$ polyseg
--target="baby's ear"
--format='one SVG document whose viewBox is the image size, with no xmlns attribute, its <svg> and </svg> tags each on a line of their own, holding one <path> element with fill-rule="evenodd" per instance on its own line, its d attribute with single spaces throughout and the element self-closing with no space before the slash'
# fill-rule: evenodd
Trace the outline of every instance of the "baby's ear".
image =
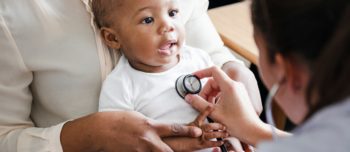
<svg viewBox="0 0 350 152">
<path fill-rule="evenodd" d="M 101 30 L 101 35 L 102 39 L 106 45 L 110 48 L 115 49 L 119 49 L 121 45 L 117 37 L 116 33 L 113 29 L 104 27 L 102 27 Z"/>
</svg>

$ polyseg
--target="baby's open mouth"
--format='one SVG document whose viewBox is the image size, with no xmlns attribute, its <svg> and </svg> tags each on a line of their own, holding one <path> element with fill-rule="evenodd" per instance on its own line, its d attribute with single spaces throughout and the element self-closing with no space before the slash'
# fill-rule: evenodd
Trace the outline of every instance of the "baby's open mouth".
<svg viewBox="0 0 350 152">
<path fill-rule="evenodd" d="M 159 53 L 162 55 L 170 55 L 172 54 L 174 50 L 172 48 L 177 45 L 177 42 L 176 41 L 172 41 L 172 42 L 167 43 L 159 48 Z"/>
<path fill-rule="evenodd" d="M 177 44 L 178 43 L 171 43 L 171 44 L 170 48 Z"/>
<path fill-rule="evenodd" d="M 165 44 L 160 47 L 160 50 L 166 50 L 171 48 L 177 44 L 177 42 L 176 41 L 173 41 L 169 42 Z"/>
</svg>

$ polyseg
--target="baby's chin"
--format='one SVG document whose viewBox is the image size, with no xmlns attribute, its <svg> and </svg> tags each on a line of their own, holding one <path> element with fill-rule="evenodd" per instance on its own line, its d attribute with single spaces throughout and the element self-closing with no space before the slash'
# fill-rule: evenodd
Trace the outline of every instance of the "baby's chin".
<svg viewBox="0 0 350 152">
<path fill-rule="evenodd" d="M 179 61 L 179 53 L 177 52 L 165 57 L 164 56 L 162 57 L 158 60 L 158 64 L 156 65 L 160 66 L 167 67 L 167 69 L 169 69 L 175 66 Z"/>
<path fill-rule="evenodd" d="M 160 60 L 160 61 L 159 65 L 174 64 L 175 62 L 175 64 L 179 62 L 179 54 L 178 52 L 174 53 L 176 52 L 172 53 L 172 54 L 167 56 L 163 56 Z"/>
<path fill-rule="evenodd" d="M 158 54 L 160 54 L 162 56 L 171 56 L 172 55 L 174 51 L 169 49 L 160 49 L 158 50 Z"/>
</svg>

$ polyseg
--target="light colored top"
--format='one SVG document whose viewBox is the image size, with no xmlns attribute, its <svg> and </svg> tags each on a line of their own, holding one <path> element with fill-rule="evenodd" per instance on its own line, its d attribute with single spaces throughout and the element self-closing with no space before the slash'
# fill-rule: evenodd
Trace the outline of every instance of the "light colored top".
<svg viewBox="0 0 350 152">
<path fill-rule="evenodd" d="M 185 46 L 181 49 L 179 62 L 172 68 L 166 71 L 158 73 L 148 73 L 136 70 L 131 67 L 125 56 L 122 56 L 117 66 L 107 77 L 103 84 L 99 104 L 99 111 L 113 111 L 117 110 L 136 111 L 141 113 L 148 117 L 162 122 L 187 124 L 193 121 L 198 116 L 198 112 L 182 98 L 177 93 L 175 87 L 175 83 L 178 77 L 189 74 L 201 69 L 207 68 L 213 65 L 208 54 L 198 49 Z"/>
<path fill-rule="evenodd" d="M 214 65 L 213 64 L 208 54 L 202 50 L 186 46 L 184 46 L 180 52 L 179 62 L 173 67 L 167 71 L 156 73 L 148 73 L 136 70 L 131 67 L 127 59 L 123 55 L 120 59 L 117 66 L 107 77 L 103 84 L 99 104 L 99 111 L 136 111 L 141 113 L 147 117 L 165 123 L 173 123 L 188 124 L 194 120 L 199 114 L 197 110 L 196 110 L 182 98 L 177 93 L 175 87 L 175 83 L 178 77 L 189 74 L 201 69 L 207 68 Z M 212 151 L 211 147 L 196 152 L 208 152 Z"/>
<path fill-rule="evenodd" d="M 220 34 L 222 39 L 226 46 L 227 46 L 251 62 L 257 65 L 258 63 L 258 56 L 259 54 L 258 49 L 254 40 L 253 33 L 253 24 L 252 26 L 250 7 L 251 1 L 247 0 L 241 2 L 223 6 L 209 10 L 208 13 L 216 28 Z"/>
<path fill-rule="evenodd" d="M 322 110 L 317 113 L 309 120 L 304 124 L 293 131 L 293 136 L 273 142 L 269 142 L 263 143 L 258 146 L 257 152 L 350 152 L 350 132 L 349 128 L 350 122 L 350 97 L 341 103 L 326 108 Z"/>
<path fill-rule="evenodd" d="M 96 112 L 98 108 L 98 101 L 102 82 L 112 69 L 117 56 L 111 52 L 107 51 L 96 34 L 93 29 L 87 0 L 0 0 L 0 109 L 0 151 L 13 152 L 19 151 L 32 152 L 40 152 L 45 151 L 58 152 L 62 151 L 60 140 L 60 134 L 62 126 L 66 121 Z M 224 47 L 206 13 L 208 0 L 178 0 L 183 8 L 182 15 L 187 31 L 187 45 L 198 47 L 208 52 L 215 63 L 219 65 L 230 60 L 235 60 Z"/>
</svg>

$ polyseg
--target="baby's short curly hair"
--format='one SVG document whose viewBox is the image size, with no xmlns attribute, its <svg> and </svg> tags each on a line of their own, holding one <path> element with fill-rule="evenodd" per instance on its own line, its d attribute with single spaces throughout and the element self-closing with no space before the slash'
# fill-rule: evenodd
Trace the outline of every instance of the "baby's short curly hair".
<svg viewBox="0 0 350 152">
<path fill-rule="evenodd" d="M 92 9 L 93 15 L 94 13 L 94 20 L 98 28 L 106 27 L 110 26 L 111 22 L 111 21 L 109 18 L 110 16 L 113 12 L 113 10 L 116 10 L 118 6 L 122 6 L 121 5 L 122 0 L 90 0 L 90 5 Z"/>
</svg>

